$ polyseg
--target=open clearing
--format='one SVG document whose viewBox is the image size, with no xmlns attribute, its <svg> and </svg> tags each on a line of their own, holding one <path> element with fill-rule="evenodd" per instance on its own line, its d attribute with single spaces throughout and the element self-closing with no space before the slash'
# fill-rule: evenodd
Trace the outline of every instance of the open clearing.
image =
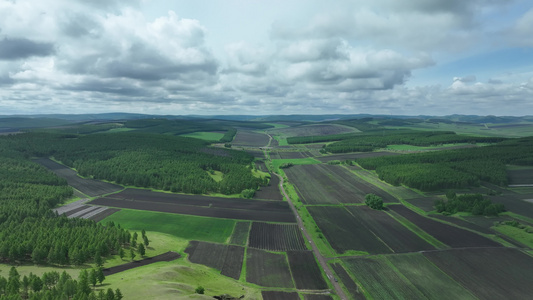
<svg viewBox="0 0 533 300">
<path fill-rule="evenodd" d="M 305 250 L 307 249 L 300 229 L 297 224 L 275 224 L 259 222 L 253 222 L 252 225 L 249 236 L 249 241 L 248 246 L 251 247 L 266 250 L 275 251 L 298 250 Z"/>
<path fill-rule="evenodd" d="M 51 160 L 47 158 L 40 158 L 33 161 L 40 164 L 49 169 L 53 172 L 58 176 L 62 178 L 66 179 L 68 184 L 82 193 L 90 197 L 94 197 L 110 193 L 117 192 L 123 189 L 123 187 L 113 184 L 96 180 L 90 179 L 86 179 L 79 177 L 75 171 L 70 169 L 67 167 Z"/>
<path fill-rule="evenodd" d="M 373 193 L 383 198 L 383 202 L 391 202 L 396 203 L 399 201 L 391 195 L 380 189 L 366 182 L 350 172 L 350 171 L 340 166 L 318 164 L 320 165 L 305 165 L 293 166 L 284 170 L 287 176 L 292 183 L 296 185 L 303 202 L 307 204 L 329 204 L 352 203 L 363 203 L 366 194 Z"/>
<path fill-rule="evenodd" d="M 234 198 L 221 198 L 197 195 L 174 194 L 134 189 L 127 189 L 122 192 L 98 199 L 92 201 L 91 204 L 105 206 L 172 213 L 221 218 L 250 220 L 280 222 L 295 222 L 295 217 L 289 207 L 288 203 L 280 201 L 271 201 L 253 200 Z"/>
<path fill-rule="evenodd" d="M 200 139 L 208 141 L 219 141 L 224 135 L 224 133 L 220 132 L 193 132 L 195 133 L 190 133 L 181 135 L 181 136 L 186 137 L 188 137 Z"/>
<path fill-rule="evenodd" d="M 293 282 L 285 254 L 278 254 L 252 248 L 248 248 L 246 254 L 246 281 L 252 283 L 267 287 L 294 288 Z"/>
<path fill-rule="evenodd" d="M 232 143 L 233 146 L 252 147 L 264 147 L 268 145 L 269 141 L 269 136 L 263 133 L 258 133 L 250 131 L 242 130 L 238 130 L 236 135 Z"/>
<path fill-rule="evenodd" d="M 452 278 L 466 288 L 470 290 L 473 294 L 481 299 L 530 299 L 533 292 L 533 271 L 533 260 L 530 256 L 525 254 L 518 250 L 509 248 L 487 248 L 483 249 L 455 249 L 443 251 L 427 252 L 423 255 Z"/>
<path fill-rule="evenodd" d="M 466 230 L 442 223 L 420 215 L 402 205 L 390 205 L 388 208 L 402 216 L 426 232 L 445 244 L 453 248 L 472 247 L 501 247 L 502 245 L 482 236 Z"/>
</svg>

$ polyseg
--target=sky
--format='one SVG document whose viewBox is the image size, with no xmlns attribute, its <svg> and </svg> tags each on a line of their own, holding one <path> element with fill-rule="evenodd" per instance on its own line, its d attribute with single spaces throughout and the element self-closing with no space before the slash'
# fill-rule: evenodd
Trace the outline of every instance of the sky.
<svg viewBox="0 0 533 300">
<path fill-rule="evenodd" d="M 528 0 L 269 0 L 150 1 L 146 0 L 0 0 L 0 115 L 23 114 L 71 114 L 121 112 L 172 115 L 366 114 L 441 116 L 455 114 L 533 116 L 533 2 Z"/>
</svg>

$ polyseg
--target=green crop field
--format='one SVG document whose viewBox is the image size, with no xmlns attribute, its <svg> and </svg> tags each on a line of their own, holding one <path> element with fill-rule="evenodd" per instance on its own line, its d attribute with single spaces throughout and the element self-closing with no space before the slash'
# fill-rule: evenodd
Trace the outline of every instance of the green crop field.
<svg viewBox="0 0 533 300">
<path fill-rule="evenodd" d="M 138 230 L 155 231 L 165 233 L 189 240 L 199 240 L 225 243 L 232 233 L 236 221 L 226 219 L 202 217 L 174 214 L 153 212 L 147 211 L 127 210 L 123 209 L 100 222 L 105 223 L 112 221 L 121 225 L 121 226 L 130 230 Z"/>
<path fill-rule="evenodd" d="M 190 133 L 181 135 L 181 136 L 195 138 L 208 141 L 219 141 L 224 135 L 223 133 L 217 132 L 193 132 L 195 133 Z"/>
</svg>

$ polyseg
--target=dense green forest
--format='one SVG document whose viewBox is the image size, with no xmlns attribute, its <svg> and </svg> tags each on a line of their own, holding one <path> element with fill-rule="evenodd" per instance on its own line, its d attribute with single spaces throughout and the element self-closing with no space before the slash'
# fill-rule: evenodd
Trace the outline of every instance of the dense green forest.
<svg viewBox="0 0 533 300">
<path fill-rule="evenodd" d="M 404 155 L 358 159 L 357 162 L 365 169 L 376 170 L 380 178 L 394 185 L 403 184 L 423 190 L 434 190 L 446 188 L 453 188 L 477 185 L 482 181 L 486 181 L 499 185 L 507 185 L 506 164 L 525 165 L 533 165 L 533 138 L 512 139 L 506 140 L 494 145 L 482 147 L 420 153 Z"/>
<path fill-rule="evenodd" d="M 438 212 L 447 215 L 454 214 L 460 212 L 469 212 L 475 215 L 495 216 L 504 211 L 505 209 L 504 205 L 499 203 L 492 203 L 489 199 L 485 199 L 482 194 L 469 194 L 457 195 L 454 193 L 447 193 L 447 200 L 442 200 L 440 199 L 435 201 L 435 207 Z"/>
<path fill-rule="evenodd" d="M 0 205 L 0 261 L 13 263 L 17 262 L 30 261 L 39 264 L 55 264 L 59 265 L 80 264 L 93 260 L 96 254 L 103 257 L 116 252 L 130 241 L 130 234 L 125 230 L 111 226 L 96 225 L 93 221 L 81 219 L 68 219 L 64 217 L 58 217 L 50 209 L 71 196 L 73 192 L 64 179 L 59 178 L 47 169 L 28 160 L 15 146 L 22 144 L 12 142 L 14 136 L 0 138 Z"/>
</svg>

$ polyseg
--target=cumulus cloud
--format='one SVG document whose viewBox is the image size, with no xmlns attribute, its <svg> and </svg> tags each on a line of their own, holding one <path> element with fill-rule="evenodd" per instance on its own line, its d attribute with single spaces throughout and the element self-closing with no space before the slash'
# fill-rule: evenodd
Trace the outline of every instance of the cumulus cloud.
<svg viewBox="0 0 533 300">
<path fill-rule="evenodd" d="M 48 56 L 54 54 L 55 51 L 53 43 L 39 42 L 34 41 L 24 38 L 5 38 L 2 40 L 0 40 L 0 60 L 15 60 L 22 59 L 34 56 Z"/>
</svg>

